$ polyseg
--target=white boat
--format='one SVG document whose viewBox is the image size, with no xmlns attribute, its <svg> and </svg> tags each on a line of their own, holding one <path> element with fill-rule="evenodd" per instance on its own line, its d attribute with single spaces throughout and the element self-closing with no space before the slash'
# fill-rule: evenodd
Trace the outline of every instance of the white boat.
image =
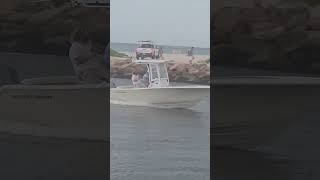
<svg viewBox="0 0 320 180">
<path fill-rule="evenodd" d="M 25 80 L 20 84 L 12 85 L 5 85 L 0 88 L 0 131 L 21 134 L 25 134 L 39 136 L 48 136 L 66 138 L 75 138 L 101 140 L 107 140 L 109 128 L 107 127 L 107 109 L 109 106 L 107 99 L 107 94 L 109 90 L 109 85 L 105 84 L 81 84 L 76 77 L 47 77 L 45 78 L 37 78 Z"/>
<path fill-rule="evenodd" d="M 183 86 L 169 86 L 169 78 L 166 65 L 168 62 L 168 60 L 133 60 L 134 63 L 139 64 L 146 65 L 148 70 L 149 76 L 149 83 L 148 87 L 121 86 L 115 88 L 111 88 L 110 93 L 111 93 L 110 100 L 111 104 L 131 105 L 138 106 L 147 106 L 163 108 L 191 108 L 199 103 L 206 98 L 209 98 L 210 92 L 209 94 L 210 86 L 197 85 Z"/>
<path fill-rule="evenodd" d="M 269 77 L 228 77 L 222 78 L 217 77 L 214 79 L 213 86 L 214 93 L 213 98 L 213 104 L 214 108 L 212 114 L 213 120 L 211 124 L 212 145 L 217 147 L 226 146 L 247 149 L 253 148 L 263 144 L 269 143 L 287 130 L 294 121 L 300 121 L 310 113 L 320 111 L 320 98 L 319 94 L 320 88 L 320 78 L 304 77 L 283 77 L 271 76 Z"/>
<path fill-rule="evenodd" d="M 58 77 L 46 77 L 29 79 L 25 80 L 20 84 L 0 86 L 0 132 L 4 132 L 39 136 L 65 138 L 75 138 L 95 140 L 102 140 L 104 141 L 109 139 L 108 115 L 107 111 L 109 106 L 108 98 L 109 88 L 109 84 L 84 84 L 78 81 L 78 78 L 71 76 L 60 76 Z M 110 0 L 71 0 L 72 6 L 94 7 L 110 7 Z"/>
</svg>

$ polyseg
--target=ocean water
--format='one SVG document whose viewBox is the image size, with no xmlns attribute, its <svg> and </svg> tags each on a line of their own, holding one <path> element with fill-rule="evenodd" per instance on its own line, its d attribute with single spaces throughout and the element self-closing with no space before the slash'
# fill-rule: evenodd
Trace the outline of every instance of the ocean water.
<svg viewBox="0 0 320 180">
<path fill-rule="evenodd" d="M 221 149 L 214 149 L 214 161 L 212 161 L 214 169 L 214 174 L 212 174 L 215 180 L 234 180 L 238 179 L 255 180 L 257 179 L 262 180 L 316 180 L 320 179 L 320 141 L 317 140 L 320 134 L 319 130 L 320 126 L 319 119 L 320 113 L 314 113 L 304 117 L 300 121 L 293 124 L 276 139 L 268 144 L 262 145 L 250 151 L 227 148 Z"/>
<path fill-rule="evenodd" d="M 209 135 L 210 127 L 210 121 L 209 100 L 205 100 L 193 109 L 162 109 L 146 107 L 111 105 L 110 113 L 111 135 L 111 180 L 142 180 L 146 179 L 159 180 L 210 180 L 210 139 Z M 123 85 L 130 82 L 127 80 L 120 80 L 115 80 L 116 85 Z"/>
<path fill-rule="evenodd" d="M 115 43 L 111 42 L 110 47 L 115 50 L 121 52 L 133 52 L 138 46 L 138 44 L 124 43 Z M 174 51 L 179 54 L 187 54 L 188 49 L 192 48 L 191 47 L 175 46 L 160 45 L 158 46 L 162 47 L 165 54 L 172 54 Z M 210 55 L 210 48 L 203 48 L 195 47 L 194 50 L 194 55 Z"/>
<path fill-rule="evenodd" d="M 1 149 L 0 158 L 1 158 L 0 167 L 1 179 L 20 180 L 18 179 L 31 180 L 37 179 L 48 180 L 58 179 L 79 180 L 86 180 L 90 179 L 95 180 L 105 180 L 107 176 L 105 160 L 108 158 L 106 153 L 108 145 L 106 142 L 92 141 L 87 141 L 75 139 L 69 139 L 21 135 L 17 135 L 0 132 L 0 145 Z"/>
<path fill-rule="evenodd" d="M 320 142 L 317 138 L 320 134 L 320 117 L 320 112 L 311 111 L 301 115 L 300 119 L 292 124 L 275 139 L 267 144 L 262 145 L 251 150 L 242 150 L 230 148 L 220 148 L 212 149 L 214 158 L 212 161 L 214 171 L 212 175 L 214 180 L 236 180 L 240 179 L 251 180 L 287 180 L 316 180 L 320 179 Z M 303 74 L 286 73 L 275 71 L 254 70 L 245 68 L 225 67 L 215 67 L 215 76 L 284 76 L 303 76 Z"/>
</svg>

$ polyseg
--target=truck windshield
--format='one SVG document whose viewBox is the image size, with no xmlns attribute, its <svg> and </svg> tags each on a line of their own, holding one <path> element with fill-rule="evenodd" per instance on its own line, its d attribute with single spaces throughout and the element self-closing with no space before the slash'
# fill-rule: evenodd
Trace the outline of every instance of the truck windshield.
<svg viewBox="0 0 320 180">
<path fill-rule="evenodd" d="M 142 44 L 141 43 L 140 48 L 153 48 L 153 45 L 149 44 Z"/>
</svg>

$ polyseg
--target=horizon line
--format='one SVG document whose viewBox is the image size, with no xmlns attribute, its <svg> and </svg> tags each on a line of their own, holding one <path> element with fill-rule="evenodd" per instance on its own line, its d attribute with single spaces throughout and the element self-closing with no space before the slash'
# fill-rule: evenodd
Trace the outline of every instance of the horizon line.
<svg viewBox="0 0 320 180">
<path fill-rule="evenodd" d="M 157 45 L 164 46 L 173 46 L 184 47 L 188 47 L 203 48 L 210 49 L 211 47 L 210 46 L 208 47 L 194 46 L 179 45 L 169 45 L 163 44 L 159 44 Z M 138 43 L 124 42 L 114 42 L 110 41 L 110 43 L 115 43 L 130 44 L 138 44 Z"/>
</svg>

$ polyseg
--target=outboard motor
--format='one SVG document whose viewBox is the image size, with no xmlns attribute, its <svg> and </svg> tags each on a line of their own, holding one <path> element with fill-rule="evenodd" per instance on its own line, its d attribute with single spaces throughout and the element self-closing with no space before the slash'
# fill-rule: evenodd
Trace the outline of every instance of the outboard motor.
<svg viewBox="0 0 320 180">
<path fill-rule="evenodd" d="M 9 66 L 4 65 L 0 65 L 0 86 L 3 85 L 15 84 L 19 84 L 20 83 L 19 76 L 16 70 L 13 68 Z"/>
</svg>

